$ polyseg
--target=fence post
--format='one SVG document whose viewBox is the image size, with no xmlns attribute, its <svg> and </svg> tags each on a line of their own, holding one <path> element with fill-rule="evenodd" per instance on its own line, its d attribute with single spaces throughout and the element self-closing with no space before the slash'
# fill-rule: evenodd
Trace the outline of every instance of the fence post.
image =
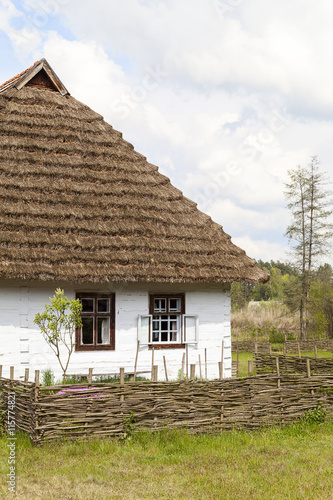
<svg viewBox="0 0 333 500">
<path fill-rule="evenodd" d="M 184 378 L 185 361 L 185 353 L 183 353 L 182 359 L 181 374 L 181 380 L 185 379 Z"/>
<path fill-rule="evenodd" d="M 2 365 L 0 365 L 0 377 L 2 377 Z"/>
<path fill-rule="evenodd" d="M 39 370 L 35 370 L 35 389 L 34 393 L 35 409 L 34 407 L 35 415 L 35 427 L 34 431 L 35 435 L 35 439 L 37 440 L 37 429 L 39 422 L 37 409 L 37 405 L 39 393 L 40 381 L 40 372 Z"/>
<path fill-rule="evenodd" d="M 219 378 L 223 379 L 223 375 L 224 359 L 224 340 L 222 340 L 222 344 L 221 361 L 221 377 Z"/>
<path fill-rule="evenodd" d="M 92 380 L 93 368 L 89 368 L 88 380 L 88 384 L 90 385 L 92 384 Z"/>
<path fill-rule="evenodd" d="M 25 371 L 25 376 L 24 381 L 27 383 L 29 379 L 29 368 L 26 368 Z"/>
<path fill-rule="evenodd" d="M 168 375 L 167 370 L 166 359 L 164 355 L 163 357 L 165 372 L 166 381 L 168 382 Z"/>
<path fill-rule="evenodd" d="M 315 355 L 315 359 L 317 359 L 317 346 L 315 342 L 314 349 Z"/>
<path fill-rule="evenodd" d="M 188 345 L 187 343 L 185 347 L 186 359 L 186 377 L 188 381 L 189 372 L 188 374 L 188 371 L 189 362 L 188 349 Z"/>
<path fill-rule="evenodd" d="M 307 358 L 306 361 L 307 377 L 310 378 L 311 376 L 311 363 L 310 358 Z"/>
<path fill-rule="evenodd" d="M 248 360 L 248 375 L 251 376 L 253 372 L 253 365 L 252 360 Z"/>
<path fill-rule="evenodd" d="M 283 355 L 286 356 L 287 350 L 286 341 L 283 345 Z"/>
<path fill-rule="evenodd" d="M 300 344 L 299 342 L 297 343 L 298 349 L 298 353 L 299 359 L 301 359 L 301 355 Z"/>
<path fill-rule="evenodd" d="M 12 365 L 10 368 L 10 380 L 14 380 L 14 368 Z"/>
<path fill-rule="evenodd" d="M 154 347 L 152 347 L 152 358 L 151 373 L 151 381 L 153 381 L 153 375 L 154 359 Z"/>
<path fill-rule="evenodd" d="M 125 370 L 124 368 L 120 368 L 120 385 L 123 386 L 124 386 L 125 378 Z M 120 402 L 124 402 L 124 395 L 121 395 L 120 398 Z"/>
<path fill-rule="evenodd" d="M 222 363 L 223 362 L 218 362 L 219 374 L 219 379 L 222 380 L 223 376 L 222 370 L 223 372 Z"/>
<path fill-rule="evenodd" d="M 269 345 L 269 354 L 272 355 L 272 347 L 270 342 Z"/>
<path fill-rule="evenodd" d="M 137 344 L 137 348 L 135 361 L 134 372 L 134 382 L 136 381 L 136 377 L 137 367 L 138 357 L 140 344 L 140 340 L 138 340 Z"/>
<path fill-rule="evenodd" d="M 205 348 L 205 377 L 206 383 L 208 379 L 207 374 L 207 348 Z"/>
<path fill-rule="evenodd" d="M 195 376 L 195 366 L 196 368 L 195 364 L 191 364 L 190 367 L 190 379 L 193 383 L 194 382 Z"/>
<path fill-rule="evenodd" d="M 258 352 L 258 345 L 256 341 L 254 345 L 255 353 L 256 355 Z"/>
<path fill-rule="evenodd" d="M 158 365 L 154 365 L 153 368 L 153 382 L 157 382 L 158 380 Z"/>
<path fill-rule="evenodd" d="M 199 353 L 199 369 L 200 377 L 200 381 L 202 381 L 202 370 L 201 361 L 201 357 Z"/>
</svg>

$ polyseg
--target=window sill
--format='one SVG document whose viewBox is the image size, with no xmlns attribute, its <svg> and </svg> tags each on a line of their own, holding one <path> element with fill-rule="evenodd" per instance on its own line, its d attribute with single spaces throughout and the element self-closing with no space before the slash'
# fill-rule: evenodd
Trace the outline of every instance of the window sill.
<svg viewBox="0 0 333 500">
<path fill-rule="evenodd" d="M 96 346 L 92 345 L 83 345 L 79 346 L 75 346 L 75 352 L 84 351 L 100 351 L 111 350 L 115 350 L 115 347 L 111 345 L 100 345 Z"/>
<path fill-rule="evenodd" d="M 166 349 L 185 349 L 185 344 L 180 344 L 162 343 L 154 343 L 148 345 L 150 351 L 153 348 L 157 350 Z"/>
</svg>

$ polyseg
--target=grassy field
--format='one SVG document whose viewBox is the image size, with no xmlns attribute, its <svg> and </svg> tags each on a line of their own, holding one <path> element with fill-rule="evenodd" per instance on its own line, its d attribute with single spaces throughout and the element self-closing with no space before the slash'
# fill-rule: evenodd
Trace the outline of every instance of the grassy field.
<svg viewBox="0 0 333 500">
<path fill-rule="evenodd" d="M 32 446 L 27 438 L 19 437 L 16 445 L 17 489 L 16 498 L 33 500 L 37 499 L 88 500 L 121 499 L 182 499 L 186 500 L 207 499 L 239 500 L 244 499 L 277 499 L 320 500 L 333 499 L 333 422 L 319 425 L 299 424 L 290 427 L 269 429 L 248 433 L 239 431 L 227 432 L 217 436 L 205 435 L 191 436 L 184 432 L 168 432 L 157 434 L 141 433 L 123 442 L 112 439 L 103 439 L 86 442 L 58 442 L 38 448 Z M 0 499 L 14 496 L 7 492 L 6 477 L 8 470 L 8 451 L 6 438 L 0 438 Z"/>
</svg>

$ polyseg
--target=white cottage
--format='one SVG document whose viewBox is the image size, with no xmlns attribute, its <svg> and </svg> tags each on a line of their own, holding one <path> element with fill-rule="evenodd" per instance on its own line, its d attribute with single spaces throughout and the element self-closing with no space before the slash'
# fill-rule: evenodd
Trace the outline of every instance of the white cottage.
<svg viewBox="0 0 333 500">
<path fill-rule="evenodd" d="M 159 365 L 159 378 L 164 379 L 164 355 L 166 360 L 169 377 L 176 379 L 187 344 L 188 363 L 197 363 L 200 355 L 203 362 L 206 348 L 209 378 L 217 377 L 222 343 L 224 339 L 224 376 L 231 376 L 230 285 L 232 281 L 265 282 L 268 278 L 242 250 L 233 244 L 222 228 L 203 213 L 162 175 L 98 114 L 72 97 L 46 61 L 42 59 L 0 87 L 0 364 L 4 366 L 4 375 L 12 364 L 21 378 L 26 368 L 31 370 L 51 368 L 58 377 L 61 373 L 57 360 L 33 321 L 36 313 L 41 312 L 57 287 L 64 288 L 66 296 L 81 299 L 83 306 L 83 326 L 77 333 L 75 351 L 71 359 L 69 373 L 82 373 L 91 368 L 100 373 L 116 372 L 121 367 L 133 372 L 138 339 L 140 343 L 138 371 L 150 370 L 153 346 L 155 363 Z"/>
</svg>

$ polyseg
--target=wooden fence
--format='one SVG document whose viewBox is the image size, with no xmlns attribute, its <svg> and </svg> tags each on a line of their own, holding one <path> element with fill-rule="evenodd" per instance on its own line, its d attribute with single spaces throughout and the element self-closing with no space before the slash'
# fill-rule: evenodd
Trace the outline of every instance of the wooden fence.
<svg viewBox="0 0 333 500">
<path fill-rule="evenodd" d="M 315 409 L 321 401 L 329 416 L 333 417 L 333 375 L 308 376 L 302 375 L 284 375 L 280 373 L 239 379 L 232 378 L 212 381 L 145 382 L 101 384 L 100 383 L 67 385 L 48 387 L 42 387 L 35 383 L 27 383 L 0 377 L 1 406 L 2 412 L 8 408 L 8 401 L 14 401 L 15 429 L 27 432 L 34 443 L 41 443 L 46 440 L 60 439 L 65 437 L 69 439 L 123 435 L 129 428 L 157 430 L 186 428 L 191 432 L 220 432 L 221 430 L 237 428 L 250 430 L 279 423 L 289 423 L 302 416 L 306 410 Z"/>
<path fill-rule="evenodd" d="M 307 340 L 301 341 L 287 340 L 285 343 L 285 354 L 292 353 L 297 353 L 299 349 L 304 352 L 314 351 L 315 349 L 328 351 L 331 352 L 333 351 L 333 340 L 325 339 L 318 339 L 316 340 Z"/>
<path fill-rule="evenodd" d="M 317 358 L 291 356 L 273 355 L 255 354 L 254 358 L 256 373 L 260 374 L 277 372 L 278 371 L 283 374 L 297 374 L 301 373 L 324 374 L 333 374 L 333 358 Z"/>
<path fill-rule="evenodd" d="M 296 353 L 304 351 L 307 352 L 315 350 L 323 350 L 331 352 L 333 351 L 333 340 L 323 339 L 319 339 L 317 340 L 296 341 L 290 340 L 285 340 L 283 349 L 285 354 Z M 264 353 L 271 353 L 273 349 L 271 343 L 267 341 L 243 340 L 237 341 L 232 341 L 232 352 L 241 352 Z"/>
</svg>

